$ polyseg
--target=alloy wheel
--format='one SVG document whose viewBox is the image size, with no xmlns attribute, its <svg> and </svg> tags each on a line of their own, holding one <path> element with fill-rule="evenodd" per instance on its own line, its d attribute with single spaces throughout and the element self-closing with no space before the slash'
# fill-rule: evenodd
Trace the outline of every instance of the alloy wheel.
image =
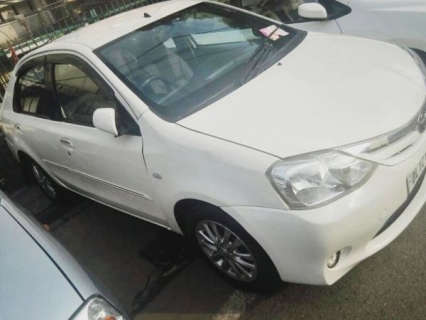
<svg viewBox="0 0 426 320">
<path fill-rule="evenodd" d="M 31 167 L 33 175 L 36 180 L 38 184 L 42 189 L 49 197 L 53 199 L 56 198 L 57 194 L 56 190 L 50 177 L 45 173 L 43 169 L 41 169 L 38 165 L 34 164 Z"/>
<path fill-rule="evenodd" d="M 204 221 L 199 222 L 196 228 L 196 234 L 198 242 L 204 252 L 212 263 L 227 275 L 237 280 L 245 282 L 251 282 L 255 280 L 257 275 L 257 264 L 253 255 L 245 243 L 233 232 L 224 226 L 217 222 L 204 220 Z"/>
</svg>

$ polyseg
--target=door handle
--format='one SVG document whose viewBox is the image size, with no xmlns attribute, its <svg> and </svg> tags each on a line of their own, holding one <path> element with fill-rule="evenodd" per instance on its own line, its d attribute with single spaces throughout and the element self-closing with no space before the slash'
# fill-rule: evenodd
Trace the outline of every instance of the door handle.
<svg viewBox="0 0 426 320">
<path fill-rule="evenodd" d="M 14 126 L 15 129 L 17 130 L 21 130 L 21 126 L 19 124 L 15 123 Z"/>
<path fill-rule="evenodd" d="M 74 148 L 74 147 L 73 143 L 70 140 L 63 138 L 61 140 L 60 138 L 60 143 L 65 146 L 69 148 Z"/>
</svg>

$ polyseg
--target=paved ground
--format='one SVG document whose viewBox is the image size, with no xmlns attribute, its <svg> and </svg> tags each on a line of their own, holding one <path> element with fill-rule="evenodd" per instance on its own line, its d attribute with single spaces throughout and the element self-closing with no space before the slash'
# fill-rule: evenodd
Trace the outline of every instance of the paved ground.
<svg viewBox="0 0 426 320">
<path fill-rule="evenodd" d="M 88 200 L 78 198 L 73 205 L 62 207 L 55 206 L 34 186 L 26 186 L 15 164 L 0 137 L 0 169 L 5 177 L 4 189 L 19 203 L 36 215 L 41 222 L 49 225 L 54 236 L 59 239 L 86 269 L 106 285 L 132 314 L 136 320 L 149 319 L 212 319 L 217 320 L 240 319 L 419 319 L 426 319 L 426 257 L 423 253 L 426 246 L 426 207 L 411 225 L 395 242 L 379 253 L 358 266 L 331 288 L 286 284 L 276 294 L 268 296 L 258 295 L 237 291 L 222 281 L 197 257 L 193 257 L 187 252 L 182 238 L 163 229 Z"/>
</svg>

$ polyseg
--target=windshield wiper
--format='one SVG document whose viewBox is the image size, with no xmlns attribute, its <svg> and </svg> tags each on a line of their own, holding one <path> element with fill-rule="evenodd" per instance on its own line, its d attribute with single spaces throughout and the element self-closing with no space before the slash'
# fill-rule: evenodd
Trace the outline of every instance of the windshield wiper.
<svg viewBox="0 0 426 320">
<path fill-rule="evenodd" d="M 245 62 L 246 66 L 243 72 L 241 79 L 241 85 L 247 82 L 253 78 L 257 73 L 256 70 L 269 55 L 273 48 L 272 44 L 268 42 L 270 41 L 265 40 L 263 44 L 258 48 L 257 48 L 255 53 Z"/>
<path fill-rule="evenodd" d="M 250 58 L 245 61 L 246 66 L 243 71 L 240 81 L 241 85 L 247 82 L 253 78 L 257 73 L 257 68 L 262 65 L 262 64 L 273 50 L 273 46 L 270 39 L 280 27 L 276 27 L 276 29 L 267 37 L 263 39 L 263 43 L 255 51 L 250 57 Z"/>
</svg>

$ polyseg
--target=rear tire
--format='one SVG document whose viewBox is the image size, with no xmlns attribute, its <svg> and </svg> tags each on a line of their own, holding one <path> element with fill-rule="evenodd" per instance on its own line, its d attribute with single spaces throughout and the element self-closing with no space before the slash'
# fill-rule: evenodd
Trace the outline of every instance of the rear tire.
<svg viewBox="0 0 426 320">
<path fill-rule="evenodd" d="M 23 174 L 26 180 L 29 180 L 36 183 L 47 197 L 53 202 L 59 204 L 63 204 L 68 203 L 71 199 L 73 195 L 72 193 L 58 184 L 48 175 L 44 169 L 40 167 L 37 163 L 31 160 L 26 160 L 23 164 Z"/>
<path fill-rule="evenodd" d="M 242 290 L 258 292 L 271 292 L 276 290 L 282 283 L 277 271 L 273 263 L 267 254 L 252 236 L 235 220 L 220 209 L 216 207 L 205 204 L 197 204 L 188 210 L 184 224 L 185 233 L 194 248 L 201 253 L 202 256 L 218 275 L 219 275 L 232 285 Z"/>
</svg>

